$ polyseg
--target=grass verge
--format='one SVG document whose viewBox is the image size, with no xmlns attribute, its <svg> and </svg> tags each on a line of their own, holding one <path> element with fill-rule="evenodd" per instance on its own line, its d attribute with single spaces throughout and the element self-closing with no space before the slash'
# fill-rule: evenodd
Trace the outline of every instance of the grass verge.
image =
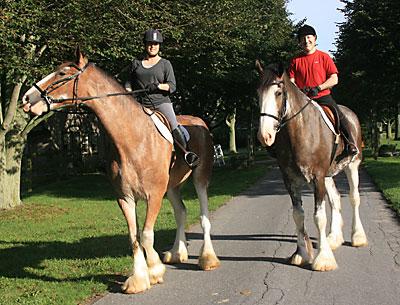
<svg viewBox="0 0 400 305">
<path fill-rule="evenodd" d="M 116 202 L 111 188 L 104 175 L 87 175 L 43 186 L 28 197 L 24 198 L 24 205 L 14 210 L 0 212 L 0 278 L 1 304 L 50 305 L 82 304 L 94 295 L 101 295 L 108 291 L 118 291 L 121 283 L 129 272 L 131 262 L 126 223 Z M 219 168 L 215 170 L 209 192 L 210 210 L 215 210 L 233 197 L 253 184 L 266 172 L 266 165 L 259 165 L 244 169 Z M 173 243 L 175 232 L 175 222 L 170 204 L 165 200 L 156 224 L 155 233 L 156 249 L 162 251 Z M 188 213 L 188 224 L 197 222 L 199 215 L 199 206 L 192 183 L 187 183 L 183 190 L 183 195 Z M 143 223 L 145 204 L 141 201 L 138 205 L 139 221 Z"/>
<path fill-rule="evenodd" d="M 400 157 L 386 157 L 384 158 L 378 158 L 378 160 L 374 160 L 373 158 L 366 158 L 363 164 L 369 174 L 374 181 L 378 188 L 383 193 L 385 197 L 388 201 L 393 209 L 400 216 Z"/>
</svg>

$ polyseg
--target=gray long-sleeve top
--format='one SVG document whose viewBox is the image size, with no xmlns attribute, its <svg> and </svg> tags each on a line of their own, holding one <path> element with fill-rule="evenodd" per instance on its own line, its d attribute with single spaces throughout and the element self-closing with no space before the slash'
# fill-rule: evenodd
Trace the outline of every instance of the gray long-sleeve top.
<svg viewBox="0 0 400 305">
<path fill-rule="evenodd" d="M 167 83 L 170 89 L 169 91 L 159 90 L 157 92 L 146 95 L 149 97 L 144 96 L 140 98 L 140 102 L 147 107 L 157 106 L 163 103 L 171 103 L 169 96 L 172 93 L 176 90 L 176 82 L 173 69 L 171 64 L 169 60 L 161 58 L 157 64 L 148 68 L 144 67 L 141 60 L 137 59 L 133 61 L 130 69 L 130 73 L 131 83 L 134 89 L 144 89 L 148 85 L 152 83 L 159 84 Z"/>
</svg>

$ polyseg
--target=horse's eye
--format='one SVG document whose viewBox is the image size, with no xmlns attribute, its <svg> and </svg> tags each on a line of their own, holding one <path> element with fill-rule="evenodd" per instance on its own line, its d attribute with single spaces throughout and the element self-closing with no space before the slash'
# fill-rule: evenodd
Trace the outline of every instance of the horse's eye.
<svg viewBox="0 0 400 305">
<path fill-rule="evenodd" d="M 66 74 L 62 69 L 59 73 L 60 76 L 65 76 Z"/>
<path fill-rule="evenodd" d="M 278 91 L 275 93 L 277 97 L 281 96 L 282 94 L 282 92 Z"/>
</svg>

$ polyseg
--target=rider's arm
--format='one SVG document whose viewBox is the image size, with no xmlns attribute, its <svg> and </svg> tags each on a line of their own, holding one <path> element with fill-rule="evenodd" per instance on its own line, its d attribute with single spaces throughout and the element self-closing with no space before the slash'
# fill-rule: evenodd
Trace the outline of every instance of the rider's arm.
<svg viewBox="0 0 400 305">
<path fill-rule="evenodd" d="M 329 76 L 325 82 L 319 85 L 320 89 L 320 90 L 324 90 L 330 88 L 331 88 L 338 84 L 338 77 L 337 73 L 334 73 Z"/>
</svg>

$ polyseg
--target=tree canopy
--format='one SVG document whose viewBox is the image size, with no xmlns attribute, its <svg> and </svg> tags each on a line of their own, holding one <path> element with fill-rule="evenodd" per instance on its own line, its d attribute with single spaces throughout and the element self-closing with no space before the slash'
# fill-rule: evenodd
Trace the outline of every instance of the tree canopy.
<svg viewBox="0 0 400 305">
<path fill-rule="evenodd" d="M 396 1 L 384 0 L 380 1 L 364 0 L 341 0 L 345 5 L 343 12 L 347 20 L 339 25 L 340 33 L 337 42 L 337 51 L 335 55 L 340 73 L 340 85 L 337 89 L 340 98 L 340 102 L 349 105 L 360 117 L 363 121 L 367 121 L 373 112 L 380 119 L 395 115 L 400 93 L 398 89 L 399 85 L 398 68 L 400 64 L 400 34 L 399 30 L 400 10 L 400 3 Z"/>
</svg>

